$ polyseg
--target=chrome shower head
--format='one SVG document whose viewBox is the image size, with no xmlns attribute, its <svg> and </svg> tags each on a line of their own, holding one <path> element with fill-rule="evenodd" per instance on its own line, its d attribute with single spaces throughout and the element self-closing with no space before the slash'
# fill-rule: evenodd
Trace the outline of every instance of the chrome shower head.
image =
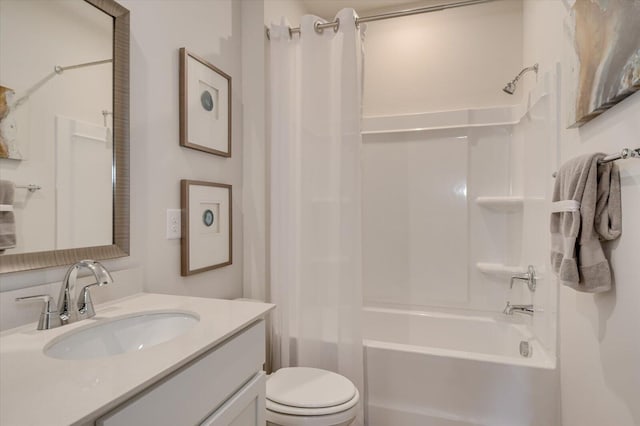
<svg viewBox="0 0 640 426">
<path fill-rule="evenodd" d="M 524 68 L 513 80 L 506 84 L 502 90 L 506 93 L 510 95 L 514 94 L 517 88 L 517 83 L 524 74 L 529 71 L 533 71 L 537 74 L 539 67 L 537 63 L 532 66 Z"/>
<path fill-rule="evenodd" d="M 517 87 L 515 82 L 513 81 L 512 81 L 508 83 L 507 84 L 502 90 L 506 93 L 512 95 L 513 95 Z"/>
</svg>

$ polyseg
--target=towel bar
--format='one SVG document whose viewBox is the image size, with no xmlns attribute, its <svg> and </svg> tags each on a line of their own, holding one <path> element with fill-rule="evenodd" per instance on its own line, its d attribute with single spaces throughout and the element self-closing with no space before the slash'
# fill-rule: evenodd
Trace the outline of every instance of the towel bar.
<svg viewBox="0 0 640 426">
<path fill-rule="evenodd" d="M 15 185 L 15 188 L 23 189 L 27 189 L 30 192 L 35 192 L 43 188 L 39 185 L 33 184 L 29 184 L 27 185 Z"/>
<path fill-rule="evenodd" d="M 625 148 L 618 153 L 608 155 L 598 161 L 598 164 L 604 164 L 621 159 L 636 158 L 640 158 L 640 148 L 633 149 Z M 557 177 L 557 172 L 552 173 L 553 178 Z"/>
</svg>

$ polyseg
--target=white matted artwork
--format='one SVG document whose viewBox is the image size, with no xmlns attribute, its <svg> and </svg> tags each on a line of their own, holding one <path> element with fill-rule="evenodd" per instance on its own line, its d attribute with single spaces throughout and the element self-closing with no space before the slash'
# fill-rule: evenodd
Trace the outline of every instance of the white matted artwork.
<svg viewBox="0 0 640 426">
<path fill-rule="evenodd" d="M 226 157 L 231 157 L 231 77 L 210 63 L 181 47 L 180 52 L 180 145 L 209 153 Z"/>
<path fill-rule="evenodd" d="M 231 206 L 232 194 L 232 185 L 201 181 L 181 180 L 182 231 L 181 248 L 181 275 L 186 276 L 232 264 L 232 210 Z"/>
</svg>

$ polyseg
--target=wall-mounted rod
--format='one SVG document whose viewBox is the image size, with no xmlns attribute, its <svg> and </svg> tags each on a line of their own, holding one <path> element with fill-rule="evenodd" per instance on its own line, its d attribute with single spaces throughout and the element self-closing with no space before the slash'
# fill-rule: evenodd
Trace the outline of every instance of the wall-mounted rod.
<svg viewBox="0 0 640 426">
<path fill-rule="evenodd" d="M 598 161 L 598 164 L 603 164 L 607 163 L 621 159 L 636 158 L 640 158 L 640 148 L 633 149 L 625 148 L 618 153 L 612 154 L 605 157 Z"/>
<path fill-rule="evenodd" d="M 108 59 L 104 60 L 94 61 L 90 62 L 77 64 L 62 67 L 64 66 L 57 65 L 54 67 L 54 71 L 58 74 L 60 74 L 64 71 L 72 69 L 76 69 L 81 68 L 98 65 L 109 63 L 111 63 L 114 61 L 111 59 Z"/>
<path fill-rule="evenodd" d="M 26 189 L 30 192 L 33 193 L 43 188 L 39 185 L 35 184 L 28 184 L 26 185 L 15 185 L 15 188 L 22 189 Z"/>
<path fill-rule="evenodd" d="M 356 19 L 356 25 L 364 23 L 382 20 L 413 15 L 418 14 L 442 11 L 449 9 L 467 6 L 489 2 L 495 0 L 468 0 L 445 4 L 421 7 L 394 12 L 385 13 L 381 14 L 363 17 Z"/>
<path fill-rule="evenodd" d="M 426 13 L 442 11 L 455 8 L 491 2 L 497 0 L 465 0 L 457 2 L 421 7 L 393 12 L 379 14 L 375 15 L 356 18 L 356 26 L 362 23 L 377 21 Z M 327 28 L 333 28 L 335 32 L 339 27 L 340 23 L 338 19 L 334 21 L 325 23 L 317 22 L 314 26 L 316 32 L 321 32 Z M 289 29 L 290 36 L 301 33 L 300 27 L 294 27 Z M 270 38 L 270 32 L 268 28 L 266 29 L 267 38 Z"/>
<path fill-rule="evenodd" d="M 64 71 L 74 69 L 110 63 L 114 61 L 111 59 L 105 59 L 107 60 L 102 60 L 66 66 L 55 65 L 53 71 L 35 84 L 30 88 L 26 90 L 22 96 L 11 105 L 12 110 L 13 109 L 18 107 L 25 101 L 35 92 L 41 87 L 54 77 L 63 73 Z"/>
<path fill-rule="evenodd" d="M 606 156 L 598 161 L 598 165 L 604 164 L 615 161 L 620 159 L 624 159 L 635 158 L 640 159 L 640 148 L 632 149 L 628 148 L 624 148 L 618 153 L 611 154 Z M 557 172 L 552 173 L 553 178 L 557 177 Z"/>
</svg>

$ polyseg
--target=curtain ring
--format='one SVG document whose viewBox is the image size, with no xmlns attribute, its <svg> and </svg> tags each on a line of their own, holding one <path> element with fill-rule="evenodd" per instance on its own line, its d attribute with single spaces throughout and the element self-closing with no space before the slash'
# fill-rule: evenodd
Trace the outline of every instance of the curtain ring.
<svg viewBox="0 0 640 426">
<path fill-rule="evenodd" d="M 314 30 L 319 34 L 323 34 L 324 29 L 319 27 L 321 24 L 321 22 L 320 21 L 316 21 L 314 24 Z"/>
<path fill-rule="evenodd" d="M 292 39 L 293 37 L 292 29 L 289 25 L 288 30 L 289 38 Z"/>
<path fill-rule="evenodd" d="M 270 30 L 269 28 L 265 26 L 265 30 L 266 38 L 269 40 L 271 40 L 270 34 Z"/>
<path fill-rule="evenodd" d="M 337 33 L 339 29 L 340 25 L 340 19 L 338 18 L 336 18 L 335 23 L 336 23 L 333 28 L 335 34 L 336 33 Z"/>
</svg>

